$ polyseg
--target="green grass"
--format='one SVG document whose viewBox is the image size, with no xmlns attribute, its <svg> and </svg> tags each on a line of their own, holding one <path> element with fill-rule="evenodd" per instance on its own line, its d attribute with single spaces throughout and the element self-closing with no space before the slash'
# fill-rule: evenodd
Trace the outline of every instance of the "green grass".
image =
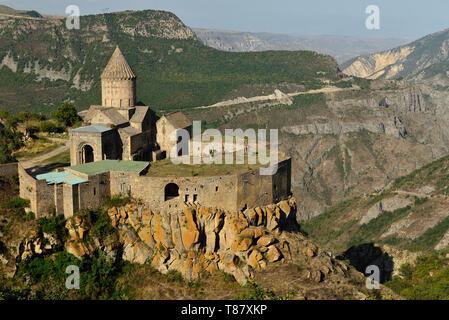
<svg viewBox="0 0 449 320">
<path fill-rule="evenodd" d="M 50 152 L 62 145 L 62 143 L 53 141 L 47 138 L 43 137 L 38 137 L 40 138 L 34 140 L 21 149 L 13 153 L 14 157 L 20 160 L 28 160 L 33 158 Z"/>
<path fill-rule="evenodd" d="M 70 151 L 68 150 L 61 152 L 61 153 L 47 159 L 42 163 L 43 165 L 58 164 L 70 164 Z"/>
<path fill-rule="evenodd" d="M 408 249 L 412 251 L 421 251 L 432 250 L 435 246 L 442 238 L 449 228 L 449 216 L 435 226 L 425 231 L 425 233 L 419 237 L 415 239 L 408 245 Z"/>
<path fill-rule="evenodd" d="M 379 216 L 373 219 L 366 224 L 364 224 L 353 234 L 351 238 L 348 242 L 347 247 L 358 245 L 375 241 L 386 231 L 391 224 L 407 215 L 410 211 L 412 207 L 408 206 L 403 208 L 396 210 L 392 212 L 383 211 Z"/>
</svg>

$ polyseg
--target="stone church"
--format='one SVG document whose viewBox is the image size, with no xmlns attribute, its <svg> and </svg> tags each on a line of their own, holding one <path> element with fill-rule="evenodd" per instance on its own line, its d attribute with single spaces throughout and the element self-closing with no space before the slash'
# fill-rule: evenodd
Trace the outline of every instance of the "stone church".
<svg viewBox="0 0 449 320">
<path fill-rule="evenodd" d="M 237 211 L 278 202 L 289 197 L 291 193 L 291 162 L 289 158 L 283 158 L 277 163 L 278 171 L 272 175 L 261 175 L 258 168 L 236 168 L 232 170 L 226 165 L 221 172 L 218 167 L 209 174 L 192 174 L 192 170 L 178 171 L 174 174 L 169 171 L 158 172 L 154 161 L 169 157 L 171 149 L 180 141 L 172 138 L 175 131 L 182 129 L 187 130 L 192 137 L 192 123 L 182 112 L 177 111 L 157 117 L 150 107 L 136 102 L 136 76 L 117 47 L 101 76 L 102 96 L 101 105 L 95 105 L 81 113 L 86 125 L 69 131 L 70 157 L 71 165 L 54 171 L 33 175 L 19 164 L 18 168 L 20 187 L 20 197 L 30 201 L 29 210 L 35 213 L 36 217 L 50 217 L 54 215 L 64 215 L 67 219 L 81 210 L 100 208 L 108 198 L 120 195 L 127 195 L 140 200 L 155 211 L 176 213 L 186 206 L 199 205 L 220 208 L 224 210 Z"/>
<path fill-rule="evenodd" d="M 71 166 L 104 160 L 152 161 L 162 159 L 169 155 L 170 148 L 175 145 L 177 141 L 170 141 L 170 134 L 176 129 L 185 129 L 191 132 L 192 123 L 182 112 L 178 111 L 163 116 L 159 119 L 150 107 L 136 102 L 136 76 L 126 60 L 118 46 L 117 46 L 101 76 L 102 97 L 101 105 L 93 105 L 87 111 L 80 113 L 87 125 L 69 131 L 70 141 L 70 156 Z"/>
</svg>

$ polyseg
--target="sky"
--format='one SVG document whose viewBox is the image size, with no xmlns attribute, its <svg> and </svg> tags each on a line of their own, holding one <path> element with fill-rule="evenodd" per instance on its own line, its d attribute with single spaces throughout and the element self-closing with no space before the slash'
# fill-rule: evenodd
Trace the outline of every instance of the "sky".
<svg viewBox="0 0 449 320">
<path fill-rule="evenodd" d="M 156 9 L 170 11 L 177 15 L 188 27 L 256 32 L 266 32 L 311 35 L 323 34 L 331 35 L 397 37 L 418 38 L 434 32 L 449 28 L 449 0 L 290 0 L 129 0 L 125 1 L 121 0 L 0 0 L 0 4 L 6 5 L 18 9 L 32 9 L 41 13 L 65 15 L 65 10 L 68 5 L 77 5 L 80 9 L 81 15 L 130 10 Z M 376 5 L 379 9 L 379 30 L 367 30 L 365 22 L 369 15 L 365 11 L 369 5 Z"/>
</svg>

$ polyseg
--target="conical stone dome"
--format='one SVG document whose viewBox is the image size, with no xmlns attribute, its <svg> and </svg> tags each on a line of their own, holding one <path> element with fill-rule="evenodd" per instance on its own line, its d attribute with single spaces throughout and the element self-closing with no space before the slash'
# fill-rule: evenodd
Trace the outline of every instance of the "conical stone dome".
<svg viewBox="0 0 449 320">
<path fill-rule="evenodd" d="M 127 80 L 136 78 L 135 74 L 127 62 L 121 51 L 117 45 L 115 50 L 101 76 L 102 79 L 108 79 Z"/>
<path fill-rule="evenodd" d="M 118 46 L 117 46 L 101 76 L 102 92 L 102 105 L 108 107 L 112 107 L 125 108 L 134 107 L 136 102 L 136 76 L 123 55 Z"/>
</svg>

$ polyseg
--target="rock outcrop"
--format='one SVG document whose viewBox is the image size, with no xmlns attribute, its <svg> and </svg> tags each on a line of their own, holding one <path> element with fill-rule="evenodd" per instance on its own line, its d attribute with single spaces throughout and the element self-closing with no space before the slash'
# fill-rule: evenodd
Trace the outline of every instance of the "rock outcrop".
<svg viewBox="0 0 449 320">
<path fill-rule="evenodd" d="M 118 239 L 107 242 L 88 236 L 89 230 L 87 225 L 80 216 L 68 220 L 66 226 L 69 231 L 70 239 L 66 244 L 67 251 L 78 257 L 92 254 L 96 250 L 101 250 L 109 257 L 115 260 L 120 253 L 122 259 L 135 263 L 150 263 L 162 273 L 177 269 L 187 280 L 198 279 L 202 273 L 211 273 L 218 270 L 231 274 L 241 284 L 254 277 L 255 272 L 265 269 L 271 263 L 291 263 L 304 266 L 305 278 L 319 283 L 328 275 L 338 273 L 345 274 L 347 267 L 341 262 L 334 259 L 331 254 L 322 251 L 302 234 L 296 221 L 296 200 L 291 198 L 276 204 L 248 209 L 242 212 L 228 212 L 220 209 L 197 206 L 187 206 L 176 213 L 156 212 L 144 205 L 133 202 L 121 207 L 112 207 L 107 212 L 113 227 L 117 229 Z"/>
</svg>

